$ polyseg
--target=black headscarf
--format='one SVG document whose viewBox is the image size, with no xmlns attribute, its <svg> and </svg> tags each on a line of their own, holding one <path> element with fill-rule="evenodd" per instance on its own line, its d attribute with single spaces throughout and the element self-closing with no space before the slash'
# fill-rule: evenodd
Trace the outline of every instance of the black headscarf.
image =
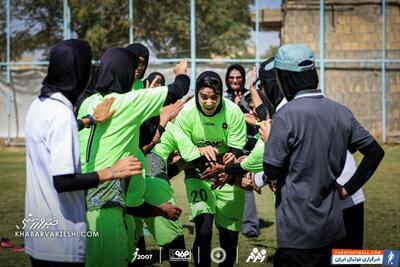
<svg viewBox="0 0 400 267">
<path fill-rule="evenodd" d="M 221 111 L 223 103 L 223 86 L 221 77 L 215 72 L 211 71 L 205 71 L 199 75 L 196 81 L 195 96 L 195 100 L 197 108 L 204 116 L 211 117 L 217 114 Z M 212 115 L 208 115 L 204 113 L 200 105 L 198 97 L 199 90 L 204 87 L 208 87 L 212 88 L 217 92 L 219 93 L 221 97 L 220 102 L 217 107 L 215 111 Z"/>
<path fill-rule="evenodd" d="M 259 90 L 257 90 L 257 92 L 261 100 L 263 105 L 259 108 L 265 109 L 261 112 L 256 108 L 257 116 L 258 116 L 260 120 L 266 120 L 267 118 L 267 111 L 271 118 L 274 113 L 274 109 L 270 103 L 269 100 L 263 91 Z M 249 104 L 251 100 L 252 102 L 252 97 L 250 91 L 247 91 L 244 96 L 242 96 L 240 103 L 243 108 L 244 108 L 246 112 L 244 113 L 249 113 L 250 111 Z"/>
<path fill-rule="evenodd" d="M 156 76 L 160 76 L 161 77 L 160 84 L 161 86 L 165 86 L 165 79 L 164 75 L 159 72 L 152 72 L 152 74 L 151 72 L 145 80 L 144 79 L 144 83 L 145 85 L 147 80 L 148 81 L 150 85 L 156 77 Z"/>
<path fill-rule="evenodd" d="M 270 103 L 273 107 L 275 110 L 284 97 L 282 91 L 280 90 L 276 80 L 276 75 L 275 70 L 274 68 L 270 69 L 266 69 L 266 65 L 273 64 L 274 59 L 273 57 L 265 61 L 260 64 L 258 79 L 259 80 L 266 86 L 263 87 L 266 95 Z"/>
<path fill-rule="evenodd" d="M 90 46 L 85 40 L 71 39 L 60 42 L 52 49 L 49 56 L 49 66 L 47 75 L 43 81 L 40 96 L 45 97 L 51 93 L 58 92 L 62 93 L 73 105 L 75 105 L 78 97 L 85 88 L 90 77 L 91 63 L 92 55 Z"/>
<path fill-rule="evenodd" d="M 313 89 L 317 89 L 319 80 L 318 81 L 318 76 L 317 72 L 315 68 L 311 70 L 302 72 L 297 72 L 284 70 L 276 69 L 278 77 L 282 87 L 282 91 L 285 97 L 288 101 L 292 100 L 297 93 L 302 90 Z M 305 61 L 299 64 L 300 66 L 304 65 L 306 66 L 310 64 L 310 61 Z"/>
<path fill-rule="evenodd" d="M 147 68 L 149 59 L 149 51 L 147 47 L 140 43 L 134 43 L 129 45 L 128 44 L 127 48 L 130 52 L 134 54 L 137 58 L 142 57 L 145 59 L 145 66 L 142 73 L 140 77 L 137 78 L 141 79 L 143 78 Z"/>
<path fill-rule="evenodd" d="M 230 94 L 234 94 L 234 92 L 231 87 L 229 81 L 229 76 L 231 71 L 235 69 L 236 70 L 237 70 L 241 73 L 242 79 L 242 83 L 239 90 L 243 94 L 247 91 L 249 91 L 245 88 L 246 76 L 245 69 L 239 64 L 232 64 L 234 65 L 230 65 L 227 70 L 225 80 L 227 88 L 227 93 Z"/>
<path fill-rule="evenodd" d="M 99 65 L 96 72 L 95 82 L 95 93 L 99 93 L 103 95 L 103 96 L 113 92 L 121 94 L 129 92 L 134 82 L 134 74 L 136 66 L 136 61 L 132 54 L 128 50 L 124 48 L 110 48 L 101 57 Z"/>
</svg>

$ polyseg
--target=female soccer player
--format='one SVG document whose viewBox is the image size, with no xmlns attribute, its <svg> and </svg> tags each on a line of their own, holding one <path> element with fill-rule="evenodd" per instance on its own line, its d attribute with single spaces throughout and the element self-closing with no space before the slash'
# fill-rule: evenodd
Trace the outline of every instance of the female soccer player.
<svg viewBox="0 0 400 267">
<path fill-rule="evenodd" d="M 139 161 L 133 157 L 128 157 L 117 162 L 109 162 L 100 169 L 96 168 L 84 174 L 80 173 L 78 127 L 73 109 L 78 96 L 85 88 L 89 79 L 90 70 L 91 52 L 89 44 L 82 40 L 66 40 L 55 46 L 50 53 L 48 72 L 43 84 L 40 96 L 33 101 L 27 114 L 26 125 L 26 154 L 27 174 L 25 204 L 25 210 L 26 218 L 31 217 L 28 221 L 27 228 L 32 236 L 25 234 L 25 251 L 31 258 L 32 266 L 84 266 L 86 250 L 86 239 L 82 234 L 86 230 L 84 190 L 95 187 L 113 179 L 126 178 L 136 174 L 140 174 L 142 167 Z M 31 228 L 35 219 L 41 219 L 51 223 L 46 227 L 50 233 L 71 233 L 74 235 L 68 238 L 43 236 L 35 230 L 43 231 L 39 228 Z"/>
<path fill-rule="evenodd" d="M 130 52 L 122 48 L 111 48 L 102 56 L 96 75 L 94 94 L 85 99 L 79 109 L 79 116 L 90 113 L 97 104 L 107 96 L 116 97 L 113 106 L 116 110 L 111 121 L 80 131 L 80 137 L 82 154 L 81 159 L 83 171 L 87 172 L 127 155 L 135 155 L 145 166 L 146 162 L 144 156 L 139 147 L 139 127 L 142 122 L 150 117 L 158 115 L 167 96 L 173 94 L 182 97 L 188 92 L 188 78 L 185 74 L 187 61 L 177 65 L 176 72 L 177 76 L 173 84 L 153 90 L 131 90 L 134 79 L 135 67 L 135 60 Z M 122 183 L 106 183 L 87 192 L 87 204 L 88 210 L 87 215 L 88 225 L 91 230 L 99 232 L 99 237 L 88 239 L 87 266 L 127 266 L 126 258 L 129 257 L 127 245 L 128 243 L 124 220 L 125 207 L 128 213 L 141 217 L 162 216 L 176 220 L 180 214 L 180 209 L 167 203 L 160 206 L 153 206 L 144 201 L 145 185 L 144 172 L 143 168 L 143 175 L 133 176 L 130 180 L 129 185 Z"/>
<path fill-rule="evenodd" d="M 246 142 L 246 127 L 243 113 L 237 105 L 231 101 L 222 97 L 223 89 L 222 80 L 216 72 L 206 71 L 199 75 L 196 82 L 195 98 L 188 102 L 178 115 L 175 122 L 192 141 L 197 147 L 213 146 L 218 150 L 224 163 L 231 162 L 241 155 L 242 150 Z M 211 190 L 211 182 L 200 180 L 201 172 L 195 168 L 185 169 L 185 180 L 187 195 L 192 213 L 190 219 L 194 221 L 196 230 L 196 235 L 193 247 L 195 264 L 199 266 L 210 266 L 211 262 L 210 257 L 212 233 L 212 225 L 215 217 L 216 224 L 219 230 L 220 246 L 226 251 L 227 257 L 223 263 L 231 267 L 235 263 L 238 238 L 238 233 L 241 228 L 244 200 L 244 192 L 236 186 L 228 185 L 219 190 Z"/>
</svg>

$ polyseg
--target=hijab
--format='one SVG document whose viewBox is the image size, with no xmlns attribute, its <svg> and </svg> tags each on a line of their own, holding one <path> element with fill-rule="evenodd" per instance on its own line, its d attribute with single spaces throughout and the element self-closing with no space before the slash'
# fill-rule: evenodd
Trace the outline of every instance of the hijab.
<svg viewBox="0 0 400 267">
<path fill-rule="evenodd" d="M 40 96 L 47 97 L 52 93 L 59 92 L 65 96 L 73 105 L 75 105 L 78 97 L 86 87 L 90 77 L 92 53 L 90 45 L 85 40 L 72 39 L 66 40 L 59 43 L 51 50 L 49 57 L 49 63 L 48 72 L 42 83 L 42 85 Z"/>
<path fill-rule="evenodd" d="M 136 66 L 136 62 L 133 56 L 127 49 L 123 48 L 110 48 L 104 53 L 100 59 L 100 63 L 97 69 L 94 83 L 95 88 L 94 89 L 95 93 L 99 93 L 103 95 L 103 96 L 113 92 L 121 94 L 129 92 L 134 82 L 134 74 Z"/>
<path fill-rule="evenodd" d="M 140 77 L 137 78 L 141 79 L 143 78 L 147 68 L 149 59 L 149 51 L 147 47 L 140 43 L 134 43 L 129 45 L 128 44 L 127 48 L 133 55 L 137 57 L 137 58 L 142 57 L 145 59 L 145 65 L 142 73 Z"/>
<path fill-rule="evenodd" d="M 233 64 L 228 67 L 226 74 L 225 81 L 227 88 L 227 93 L 232 94 L 234 94 L 234 90 L 231 87 L 229 81 L 229 76 L 232 70 L 238 70 L 240 73 L 242 77 L 242 83 L 239 89 L 239 90 L 243 95 L 247 90 L 245 87 L 246 79 L 246 75 L 245 70 L 242 65 L 238 64 Z"/>
</svg>

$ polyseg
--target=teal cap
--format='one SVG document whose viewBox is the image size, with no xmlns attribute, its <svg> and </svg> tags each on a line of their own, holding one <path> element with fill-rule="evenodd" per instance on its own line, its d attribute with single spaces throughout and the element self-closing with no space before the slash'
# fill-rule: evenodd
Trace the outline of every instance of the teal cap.
<svg viewBox="0 0 400 267">
<path fill-rule="evenodd" d="M 304 45 L 300 44 L 288 44 L 280 47 L 277 52 L 275 56 L 274 63 L 274 67 L 278 69 L 296 72 L 303 72 L 315 69 L 315 58 L 313 53 L 311 49 Z M 305 61 L 309 61 L 312 63 L 305 65 L 299 65 Z"/>
</svg>

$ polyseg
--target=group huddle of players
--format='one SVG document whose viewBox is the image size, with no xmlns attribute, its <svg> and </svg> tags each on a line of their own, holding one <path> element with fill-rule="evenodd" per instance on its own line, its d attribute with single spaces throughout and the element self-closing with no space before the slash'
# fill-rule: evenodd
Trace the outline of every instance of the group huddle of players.
<svg viewBox="0 0 400 267">
<path fill-rule="evenodd" d="M 120 179 L 89 189 L 86 196 L 88 230 L 100 230 L 97 226 L 100 220 L 111 227 L 110 221 L 115 221 L 116 212 L 121 221 L 114 223 L 112 229 L 103 229 L 107 234 L 107 247 L 97 237 L 88 239 L 86 264 L 90 266 L 107 265 L 107 262 L 119 262 L 114 251 L 128 243 L 128 249 L 131 258 L 137 246 L 143 250 L 143 221 L 150 231 L 158 246 L 168 253 L 169 249 L 185 249 L 182 223 L 178 218 L 182 210 L 175 206 L 174 192 L 169 180 L 182 170 L 185 172 L 185 184 L 191 215 L 189 219 L 195 223 L 196 237 L 193 246 L 194 262 L 206 266 L 210 264 L 212 230 L 214 218 L 220 235 L 221 246 L 227 253 L 225 264 L 232 265 L 236 260 L 236 250 L 244 208 L 244 188 L 252 191 L 253 186 L 250 180 L 234 185 L 234 179 L 218 170 L 217 167 L 233 165 L 242 155 L 248 138 L 244 114 L 239 105 L 223 97 L 223 81 L 216 72 L 208 71 L 202 73 L 196 79 L 194 98 L 182 98 L 189 91 L 189 79 L 184 73 L 180 74 L 176 70 L 187 63 L 184 61 L 175 68 L 176 76 L 174 83 L 165 87 L 162 74 L 154 73 L 142 81 L 148 62 L 148 49 L 138 42 L 127 47 L 127 49 L 110 49 L 102 57 L 96 71 L 97 85 L 110 81 L 113 84 L 103 91 L 101 87 L 88 88 L 79 101 L 78 119 L 94 112 L 96 106 L 111 96 L 114 98 L 113 107 L 116 110 L 109 122 L 96 124 L 79 132 L 82 172 L 89 172 L 108 167 L 119 159 L 132 155 L 139 159 L 145 167 L 141 175 L 133 176 L 128 183 Z M 129 53 L 139 60 L 136 69 L 129 68 Z M 262 171 L 262 153 L 259 153 L 258 166 L 252 167 Z M 161 216 L 155 216 L 154 207 L 161 207 Z M 183 262 L 171 262 L 171 264 L 188 265 Z M 121 267 L 126 258 L 120 257 Z M 127 225 L 126 235 L 121 235 Z M 160 112 L 164 106 L 165 112 Z"/>
<path fill-rule="evenodd" d="M 233 266 L 237 257 L 238 237 L 242 225 L 245 201 L 245 191 L 256 191 L 268 184 L 273 192 L 277 192 L 276 212 L 278 249 L 274 259 L 275 266 L 300 266 L 307 261 L 313 266 L 329 266 L 330 250 L 346 234 L 339 199 L 353 195 L 372 175 L 383 156 L 383 151 L 370 134 L 358 123 L 349 110 L 324 97 L 318 86 L 314 55 L 310 49 L 302 45 L 288 45 L 281 47 L 275 57 L 262 63 L 257 76 L 255 67 L 248 90 L 244 88 L 245 75 L 243 67 L 236 65 L 229 66 L 226 78 L 227 85 L 240 84 L 239 90 L 228 90 L 224 96 L 222 78 L 214 71 L 204 71 L 194 80 L 194 97 L 186 97 L 191 81 L 187 73 L 187 59 L 174 66 L 175 80 L 167 86 L 162 73 L 152 73 L 143 80 L 149 59 L 149 51 L 143 44 L 135 43 L 125 48 L 110 48 L 102 55 L 98 66 L 92 68 L 90 45 L 84 40 L 65 40 L 54 47 L 50 54 L 48 74 L 44 80 L 40 95 L 32 104 L 28 112 L 26 131 L 27 155 L 27 179 L 25 213 L 50 218 L 56 217 L 60 224 L 53 229 L 86 230 L 99 233 L 94 237 L 71 239 L 53 239 L 25 237 L 26 250 L 34 266 L 46 266 L 50 262 L 77 262 L 78 266 L 123 266 L 140 264 L 132 260 L 136 252 L 145 253 L 143 229 L 144 222 L 157 243 L 167 255 L 170 250 L 186 248 L 182 222 L 178 219 L 183 211 L 177 206 L 170 180 L 182 171 L 191 214 L 189 219 L 195 224 L 195 237 L 192 249 L 195 266 L 211 266 L 211 241 L 214 220 L 218 230 L 220 246 L 227 254 L 222 266 Z M 346 153 L 360 150 L 366 157 L 349 181 L 342 186 L 335 180 L 340 176 L 346 161 Z M 188 262 L 170 261 L 171 266 L 188 266 Z M 302 262 L 285 265 L 280 263 L 293 260 Z M 264 171 L 263 177 L 253 175 Z M 275 121 L 270 131 L 272 116 Z"/>
</svg>

